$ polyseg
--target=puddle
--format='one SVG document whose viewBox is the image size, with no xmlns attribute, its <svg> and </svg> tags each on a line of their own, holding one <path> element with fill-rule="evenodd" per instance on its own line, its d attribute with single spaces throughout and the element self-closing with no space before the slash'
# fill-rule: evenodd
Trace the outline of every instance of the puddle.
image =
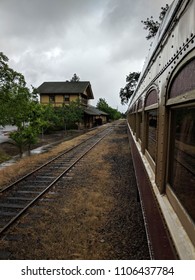
<svg viewBox="0 0 195 280">
<path fill-rule="evenodd" d="M 33 155 L 41 154 L 47 152 L 56 145 L 60 143 L 58 142 L 55 143 L 46 145 L 45 145 L 37 148 L 30 151 L 30 156 Z M 13 158 L 0 164 L 0 170 L 1 170 L 7 167 L 12 165 L 17 162 L 17 161 L 21 159 L 21 158 L 18 154 L 17 156 L 11 157 Z M 24 158 L 29 156 L 29 153 L 28 152 L 24 152 L 22 156 L 22 158 Z"/>
<path fill-rule="evenodd" d="M 41 146 L 30 151 L 30 155 L 36 155 L 48 152 L 50 149 L 64 141 L 70 140 L 76 137 L 85 133 L 84 131 L 81 131 L 75 134 L 69 135 L 65 138 L 61 140 L 59 140 L 53 143 Z M 12 165 L 17 162 L 17 161 L 21 159 L 21 157 L 18 155 L 11 158 L 11 159 L 0 164 L 0 170 L 1 170 L 7 167 Z M 24 152 L 22 156 L 22 158 L 27 157 L 29 156 L 29 154 L 28 152 Z"/>
</svg>

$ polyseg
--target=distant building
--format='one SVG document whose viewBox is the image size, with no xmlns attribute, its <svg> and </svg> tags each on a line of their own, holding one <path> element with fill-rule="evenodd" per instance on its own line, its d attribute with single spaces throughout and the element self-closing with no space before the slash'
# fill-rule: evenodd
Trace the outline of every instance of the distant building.
<svg viewBox="0 0 195 280">
<path fill-rule="evenodd" d="M 95 107 L 88 105 L 84 110 L 84 119 L 85 127 L 90 128 L 94 126 L 96 126 L 104 124 L 108 122 L 108 117 L 110 116 L 106 113 L 102 111 L 101 111 Z"/>
<path fill-rule="evenodd" d="M 84 107 L 84 118 L 83 123 L 85 127 L 90 128 L 94 126 L 103 124 L 107 122 L 108 118 L 108 114 L 99 110 L 94 107 L 89 105 L 89 100 L 94 98 L 91 85 L 89 81 L 84 81 L 72 82 L 66 81 L 68 82 L 45 82 L 38 87 L 37 89 L 40 96 L 40 100 L 41 104 L 51 104 L 55 107 L 62 107 L 63 105 L 67 105 L 72 101 L 79 100 L 81 105 Z"/>
<path fill-rule="evenodd" d="M 87 106 L 88 104 L 88 100 L 90 99 L 94 99 L 94 98 L 90 82 L 86 81 L 82 81 L 82 82 L 78 81 L 80 82 L 45 82 L 39 86 L 37 90 L 40 95 L 40 102 L 43 104 L 52 104 L 56 107 L 60 107 L 64 104 L 68 104 L 72 101 L 76 101 L 78 98 L 83 106 Z"/>
</svg>

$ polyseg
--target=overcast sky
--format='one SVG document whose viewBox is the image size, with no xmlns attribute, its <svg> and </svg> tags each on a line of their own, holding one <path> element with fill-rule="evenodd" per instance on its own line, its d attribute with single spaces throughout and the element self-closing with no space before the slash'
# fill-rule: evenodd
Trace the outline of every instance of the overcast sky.
<svg viewBox="0 0 195 280">
<path fill-rule="evenodd" d="M 143 64 L 148 52 L 151 41 L 146 40 L 147 33 L 143 28 L 141 21 L 152 15 L 157 21 L 162 6 L 172 3 L 172 0 L 61 0 L 0 0 L 0 49 L 9 59 L 9 65 L 15 70 L 23 74 L 29 87 L 32 85 L 36 88 L 45 81 L 65 81 L 70 79 L 75 72 L 80 78 L 80 80 L 90 81 L 95 99 L 90 103 L 95 106 L 100 98 L 104 98 L 111 107 L 116 108 L 120 111 L 126 111 L 127 106 L 121 106 L 119 95 L 120 88 L 124 87 L 126 76 L 130 72 L 142 70 Z"/>
</svg>

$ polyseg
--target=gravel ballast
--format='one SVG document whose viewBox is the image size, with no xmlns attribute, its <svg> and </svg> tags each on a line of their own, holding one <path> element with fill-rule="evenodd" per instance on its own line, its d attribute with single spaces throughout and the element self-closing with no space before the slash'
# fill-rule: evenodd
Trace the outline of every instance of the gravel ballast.
<svg viewBox="0 0 195 280">
<path fill-rule="evenodd" d="M 4 259 L 74 259 L 94 260 L 96 259 L 103 260 L 110 259 L 114 260 L 119 259 L 134 260 L 149 259 L 149 254 L 146 236 L 140 203 L 137 198 L 137 191 L 136 182 L 126 128 L 124 124 L 114 128 L 113 132 L 105 138 L 65 176 L 43 198 L 40 202 L 31 208 L 28 212 L 6 235 L 0 242 L 0 252 Z"/>
</svg>

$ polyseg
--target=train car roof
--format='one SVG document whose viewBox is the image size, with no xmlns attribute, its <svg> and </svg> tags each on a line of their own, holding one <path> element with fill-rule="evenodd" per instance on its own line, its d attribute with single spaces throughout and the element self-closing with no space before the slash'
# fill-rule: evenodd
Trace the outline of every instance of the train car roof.
<svg viewBox="0 0 195 280">
<path fill-rule="evenodd" d="M 153 42 L 152 45 L 151 49 L 150 49 L 147 57 L 143 66 L 143 67 L 136 89 L 130 99 L 129 105 L 130 104 L 131 104 L 132 99 L 134 98 L 145 76 L 146 76 L 148 67 L 153 64 L 155 58 L 158 54 L 158 48 L 160 51 L 160 46 L 161 46 L 167 34 L 170 29 L 171 25 L 175 23 L 174 22 L 173 20 L 179 9 L 185 0 L 176 0 L 172 2 L 160 26 Z"/>
</svg>

